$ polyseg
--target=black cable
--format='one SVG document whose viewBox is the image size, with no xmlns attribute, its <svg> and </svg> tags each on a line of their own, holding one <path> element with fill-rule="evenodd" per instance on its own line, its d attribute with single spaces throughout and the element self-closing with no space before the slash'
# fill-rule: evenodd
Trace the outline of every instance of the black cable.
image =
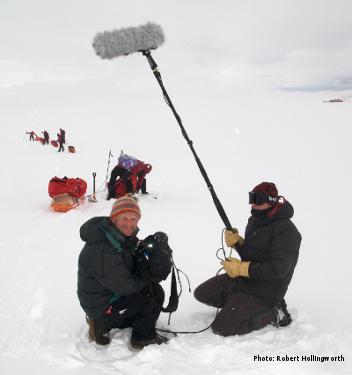
<svg viewBox="0 0 352 375">
<path fill-rule="evenodd" d="M 203 329 L 196 331 L 174 331 L 158 328 L 156 328 L 156 331 L 173 334 L 175 336 L 177 336 L 177 334 L 194 334 L 201 333 L 207 330 L 211 327 L 215 320 L 219 312 L 218 308 L 214 319 L 210 325 Z M 223 234 L 226 229 L 225 227 L 222 231 L 221 238 L 221 242 L 222 246 L 216 251 L 216 255 L 217 259 L 222 260 L 220 261 L 227 259 L 226 254 L 224 249 Z M 190 285 L 189 281 L 188 276 L 176 267 L 174 263 L 172 257 L 172 261 L 174 266 L 176 270 L 182 272 L 186 277 L 188 282 L 189 288 L 190 293 L 191 291 Z M 182 291 L 182 284 L 179 277 L 179 273 L 177 271 L 177 276 L 179 281 L 180 289 L 181 290 L 179 294 L 179 296 L 181 295 Z M 220 252 L 218 251 L 222 251 L 224 256 L 224 259 L 220 258 L 218 254 Z M 223 269 L 223 267 L 217 271 L 216 275 L 218 275 Z M 170 319 L 171 313 L 169 316 L 168 324 L 170 324 Z M 231 248 L 231 252 L 230 255 L 231 257 L 232 250 Z"/>
</svg>

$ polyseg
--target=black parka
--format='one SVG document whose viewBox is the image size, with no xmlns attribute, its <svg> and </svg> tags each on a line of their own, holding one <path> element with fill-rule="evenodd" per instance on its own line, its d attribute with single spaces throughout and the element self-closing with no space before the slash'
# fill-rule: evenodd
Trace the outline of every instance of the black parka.
<svg viewBox="0 0 352 375">
<path fill-rule="evenodd" d="M 293 274 L 298 258 L 301 239 L 301 235 L 291 220 L 294 212 L 292 205 L 286 201 L 281 208 L 272 217 L 268 217 L 266 212 L 257 212 L 249 218 L 245 233 L 245 240 L 243 246 L 235 246 L 241 257 L 242 261 L 250 261 L 249 272 L 249 278 L 240 277 L 235 279 L 236 289 L 258 296 L 266 303 L 270 305 L 276 304 L 284 297 Z"/>
<path fill-rule="evenodd" d="M 78 267 L 78 288 L 77 293 L 81 306 L 90 318 L 94 319 L 102 316 L 112 301 L 120 297 L 138 293 L 147 285 L 136 272 L 135 264 L 133 253 L 138 241 L 136 234 L 128 239 L 120 233 L 108 217 L 96 217 L 89 220 L 81 226 L 80 231 L 81 239 L 86 243 L 79 256 Z M 109 235 L 113 237 L 113 240 L 108 240 Z"/>
</svg>

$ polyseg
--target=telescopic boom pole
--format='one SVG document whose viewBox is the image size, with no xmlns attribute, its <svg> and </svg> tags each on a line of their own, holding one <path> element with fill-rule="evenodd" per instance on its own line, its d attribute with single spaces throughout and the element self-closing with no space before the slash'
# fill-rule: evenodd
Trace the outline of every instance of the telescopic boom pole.
<svg viewBox="0 0 352 375">
<path fill-rule="evenodd" d="M 143 55 L 146 56 L 152 71 L 160 86 L 163 93 L 164 98 L 167 104 L 171 109 L 178 123 L 181 130 L 182 134 L 186 140 L 190 148 L 198 166 L 203 177 L 206 183 L 213 200 L 216 208 L 222 220 L 225 225 L 226 229 L 232 230 L 232 226 L 219 199 L 218 198 L 209 178 L 193 146 L 193 141 L 189 139 L 186 131 L 183 125 L 180 117 L 176 111 L 168 94 L 162 81 L 161 75 L 158 66 L 151 55 L 150 50 L 142 50 Z"/>
</svg>

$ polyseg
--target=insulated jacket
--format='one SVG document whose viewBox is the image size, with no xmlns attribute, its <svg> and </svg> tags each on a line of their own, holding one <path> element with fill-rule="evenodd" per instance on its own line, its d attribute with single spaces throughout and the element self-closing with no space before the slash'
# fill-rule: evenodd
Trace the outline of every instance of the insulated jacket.
<svg viewBox="0 0 352 375">
<path fill-rule="evenodd" d="M 249 278 L 240 277 L 234 280 L 236 289 L 260 297 L 267 305 L 274 305 L 281 301 L 285 294 L 292 277 L 298 258 L 301 239 L 301 235 L 294 224 L 290 219 L 293 215 L 294 211 L 292 206 L 289 202 L 285 201 L 281 208 L 271 217 L 268 216 L 268 211 L 258 211 L 252 210 L 252 216 L 249 218 L 245 233 L 245 240 L 242 246 L 238 245 L 236 248 L 241 257 L 242 261 L 250 261 L 249 272 Z"/>
<path fill-rule="evenodd" d="M 128 238 L 118 231 L 115 226 L 111 221 L 109 217 L 96 217 L 89 220 L 81 226 L 80 233 L 81 239 L 86 243 L 79 256 L 78 267 L 78 288 L 77 292 L 80 303 L 83 309 L 90 318 L 94 319 L 103 316 L 108 307 L 121 296 L 125 296 L 137 293 L 146 287 L 146 283 L 137 275 L 133 253 L 138 242 L 136 234 Z"/>
</svg>

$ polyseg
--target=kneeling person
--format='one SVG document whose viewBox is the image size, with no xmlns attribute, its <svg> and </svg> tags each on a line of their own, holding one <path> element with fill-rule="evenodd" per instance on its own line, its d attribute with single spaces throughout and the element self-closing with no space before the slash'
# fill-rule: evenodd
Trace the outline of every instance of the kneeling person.
<svg viewBox="0 0 352 375">
<path fill-rule="evenodd" d="M 229 258 L 221 262 L 226 273 L 214 277 L 206 281 L 197 288 L 194 293 L 196 300 L 222 309 L 212 324 L 213 332 L 225 336 L 248 333 L 254 330 L 262 328 L 269 324 L 277 326 L 284 326 L 290 324 L 291 318 L 286 308 L 284 298 L 292 277 L 298 258 L 301 236 L 296 227 L 291 220 L 294 212 L 292 205 L 282 197 L 279 196 L 275 183 L 263 182 L 255 187 L 249 194 L 249 202 L 252 207 L 251 214 L 245 232 L 245 238 L 241 237 L 236 230 L 225 230 L 225 242 L 230 247 L 235 247 L 241 257 L 242 261 L 234 258 Z"/>
<path fill-rule="evenodd" d="M 160 314 L 164 300 L 164 291 L 159 284 L 160 280 L 150 279 L 148 283 L 139 271 L 136 263 L 135 254 L 139 242 L 137 236 L 138 229 L 137 225 L 141 216 L 140 206 L 132 196 L 128 195 L 116 200 L 113 206 L 109 217 L 94 217 L 83 224 L 80 230 L 81 239 L 86 243 L 79 256 L 78 269 L 78 297 L 81 305 L 86 314 L 86 319 L 89 326 L 89 337 L 98 344 L 105 345 L 110 343 L 109 332 L 112 328 L 121 328 L 132 327 L 131 346 L 140 350 L 146 345 L 166 343 L 167 339 L 157 334 L 155 330 L 156 322 Z"/>
</svg>

